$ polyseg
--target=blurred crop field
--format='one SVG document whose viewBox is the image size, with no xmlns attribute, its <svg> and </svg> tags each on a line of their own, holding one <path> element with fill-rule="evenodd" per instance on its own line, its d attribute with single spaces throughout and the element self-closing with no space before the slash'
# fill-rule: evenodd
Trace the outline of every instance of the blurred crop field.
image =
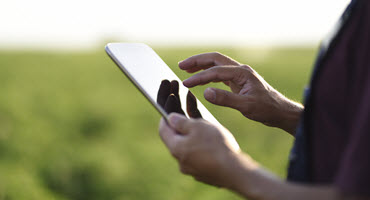
<svg viewBox="0 0 370 200">
<path fill-rule="evenodd" d="M 177 163 L 170 155 L 158 136 L 158 124 L 160 115 L 120 71 L 105 53 L 102 45 L 101 49 L 81 52 L 13 51 L 0 51 L 0 200 L 47 200 L 52 199 L 87 200 L 113 199 L 144 200 L 200 200 L 241 199 L 238 195 L 226 190 L 213 187 L 197 182 L 191 177 L 183 175 L 179 172 Z M 153 47 L 163 59 L 183 80 L 191 75 L 177 69 L 177 62 L 192 55 L 205 52 L 218 51 L 251 66 L 263 76 L 270 84 L 288 97 L 297 101 L 302 101 L 302 92 L 309 79 L 316 52 L 316 48 L 218 48 L 214 47 L 200 48 L 173 48 Z M 286 177 L 287 159 L 294 138 L 281 130 L 250 121 L 237 112 L 228 108 L 218 107 L 205 102 L 202 93 L 207 86 L 202 86 L 192 90 L 195 94 L 224 126 L 234 134 L 242 149 L 268 169 L 282 177 Z M 220 84 L 210 84 L 214 87 L 226 88 Z"/>
</svg>

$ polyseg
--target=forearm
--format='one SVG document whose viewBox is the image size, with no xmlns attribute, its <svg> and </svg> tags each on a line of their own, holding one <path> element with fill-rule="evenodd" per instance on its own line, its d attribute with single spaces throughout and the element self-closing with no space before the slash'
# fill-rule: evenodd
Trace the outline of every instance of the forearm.
<svg viewBox="0 0 370 200">
<path fill-rule="evenodd" d="M 330 200 L 347 199 L 342 197 L 332 186 L 313 186 L 296 184 L 285 181 L 265 170 L 257 165 L 246 155 L 240 154 L 233 163 L 234 167 L 233 174 L 232 176 L 235 177 L 235 182 L 230 185 L 230 189 L 240 194 L 244 197 L 251 199 L 262 200 L 297 200 L 295 199 L 304 200 Z"/>
</svg>

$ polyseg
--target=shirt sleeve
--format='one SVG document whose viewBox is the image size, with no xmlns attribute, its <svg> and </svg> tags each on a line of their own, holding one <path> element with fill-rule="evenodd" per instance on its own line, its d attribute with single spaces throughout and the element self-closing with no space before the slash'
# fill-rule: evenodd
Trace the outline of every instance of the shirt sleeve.
<svg viewBox="0 0 370 200">
<path fill-rule="evenodd" d="M 349 133 L 348 142 L 341 161 L 339 170 L 335 179 L 335 184 L 344 194 L 366 196 L 370 197 L 370 27 L 369 29 L 370 23 L 370 5 L 369 1 L 362 1 L 366 2 L 362 9 L 364 15 L 361 19 L 362 26 L 359 27 L 358 35 L 352 45 L 355 50 L 353 53 L 353 62 L 351 62 L 351 68 L 353 72 L 352 83 L 348 90 L 350 95 L 348 105 L 343 106 L 349 108 L 349 114 L 348 119 L 349 124 L 348 129 Z"/>
</svg>

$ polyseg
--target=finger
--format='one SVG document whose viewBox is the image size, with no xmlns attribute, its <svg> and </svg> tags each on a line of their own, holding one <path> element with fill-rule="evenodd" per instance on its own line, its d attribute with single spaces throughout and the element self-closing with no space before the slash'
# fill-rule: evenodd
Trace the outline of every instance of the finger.
<svg viewBox="0 0 370 200">
<path fill-rule="evenodd" d="M 168 118 L 169 124 L 174 130 L 184 135 L 189 133 L 192 126 L 193 125 L 194 125 L 192 121 L 184 116 L 176 113 L 171 113 Z"/>
<path fill-rule="evenodd" d="M 185 114 L 181 107 L 180 100 L 181 99 L 177 98 L 174 94 L 170 94 L 172 95 L 169 95 L 165 104 L 164 109 L 167 113 L 168 114 L 175 112 L 180 114 L 185 115 Z"/>
<path fill-rule="evenodd" d="M 212 103 L 217 105 L 224 106 L 232 108 L 239 110 L 240 106 L 244 104 L 245 102 L 245 97 L 241 95 L 227 91 L 219 89 L 213 88 L 207 88 L 204 93 L 204 95 L 205 99 Z"/>
<path fill-rule="evenodd" d="M 178 81 L 174 80 L 172 81 L 171 82 L 171 94 L 173 94 L 179 99 L 180 99 L 179 94 L 179 85 Z M 181 106 L 181 101 L 180 104 Z"/>
<path fill-rule="evenodd" d="M 197 101 L 195 96 L 189 91 L 188 90 L 187 99 L 187 111 L 188 115 L 192 118 L 202 118 L 202 117 L 199 110 L 198 111 L 197 105 Z"/>
<path fill-rule="evenodd" d="M 179 63 L 179 67 L 184 70 L 188 70 L 192 69 L 197 71 L 201 69 L 205 69 L 213 66 L 224 65 L 240 65 L 238 62 L 228 57 L 217 52 L 214 52 L 210 53 L 205 53 L 192 56 L 180 62 Z M 191 71 L 194 72 L 196 71 Z"/>
<path fill-rule="evenodd" d="M 183 136 L 179 134 L 178 134 L 172 129 L 171 128 L 163 118 L 161 118 L 159 128 L 159 133 L 162 140 L 165 144 L 173 156 L 177 158 L 180 156 L 177 147 L 179 146 L 178 144 L 183 140 Z"/>
<path fill-rule="evenodd" d="M 201 67 L 194 67 L 186 70 L 187 73 L 193 73 L 198 71 L 207 69 L 216 66 L 214 65 L 208 65 L 210 66 L 206 66 L 199 68 Z"/>
<path fill-rule="evenodd" d="M 170 94 L 171 89 L 171 85 L 169 81 L 167 80 L 162 80 L 157 96 L 157 102 L 163 109 L 165 106 L 165 104 L 167 99 Z"/>
<path fill-rule="evenodd" d="M 184 86 L 189 87 L 193 87 L 199 85 L 203 85 L 212 82 L 230 81 L 237 82 L 241 82 L 246 80 L 242 79 L 244 74 L 246 76 L 248 72 L 246 69 L 238 67 L 239 66 L 215 66 L 217 67 L 210 68 L 206 70 L 194 75 L 187 79 L 183 81 Z"/>
</svg>

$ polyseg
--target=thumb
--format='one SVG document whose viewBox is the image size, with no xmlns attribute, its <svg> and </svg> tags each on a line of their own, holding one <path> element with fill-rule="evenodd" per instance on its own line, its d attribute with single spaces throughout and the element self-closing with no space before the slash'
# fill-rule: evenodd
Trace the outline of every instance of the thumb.
<svg viewBox="0 0 370 200">
<path fill-rule="evenodd" d="M 176 113 L 171 113 L 168 117 L 169 125 L 178 132 L 182 134 L 188 134 L 190 130 L 191 124 L 191 120 L 186 117 L 186 116 Z"/>
<path fill-rule="evenodd" d="M 204 95 L 205 99 L 212 103 L 217 105 L 224 106 L 232 108 L 239 110 L 240 107 L 243 103 L 243 98 L 241 95 L 237 94 L 227 91 L 219 89 L 213 88 L 208 88 L 204 91 Z"/>
</svg>

